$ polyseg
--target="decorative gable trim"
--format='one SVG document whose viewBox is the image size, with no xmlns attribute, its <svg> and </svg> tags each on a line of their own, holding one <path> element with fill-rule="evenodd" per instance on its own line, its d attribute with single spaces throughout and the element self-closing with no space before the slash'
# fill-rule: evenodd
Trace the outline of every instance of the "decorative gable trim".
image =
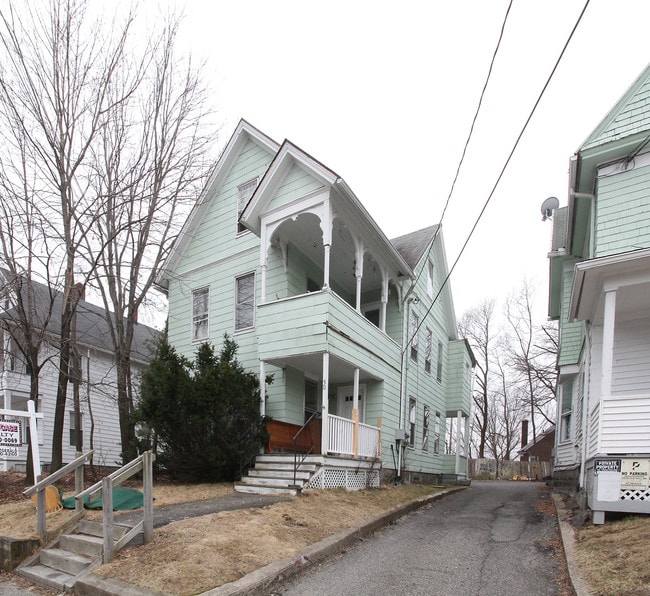
<svg viewBox="0 0 650 596">
<path fill-rule="evenodd" d="M 338 175 L 289 141 L 285 140 L 241 215 L 240 222 L 257 235 L 261 234 L 261 217 L 284 180 L 294 166 L 300 167 L 321 183 L 325 187 L 330 187 L 339 179 Z"/>
</svg>

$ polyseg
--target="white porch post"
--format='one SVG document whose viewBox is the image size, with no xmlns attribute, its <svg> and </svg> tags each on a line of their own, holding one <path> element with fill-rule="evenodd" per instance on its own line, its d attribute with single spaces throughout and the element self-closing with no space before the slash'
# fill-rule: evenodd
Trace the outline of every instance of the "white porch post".
<svg viewBox="0 0 650 596">
<path fill-rule="evenodd" d="M 265 260 L 261 265 L 261 289 L 260 304 L 264 304 L 266 300 L 266 286 L 267 264 Z"/>
<path fill-rule="evenodd" d="M 461 443 L 461 433 L 462 411 L 458 409 L 457 414 L 456 442 L 455 457 L 455 473 L 457 476 L 460 472 L 460 465 Z"/>
<path fill-rule="evenodd" d="M 265 416 L 265 364 L 264 360 L 260 360 L 260 371 L 259 375 L 260 393 L 260 415 Z"/>
<path fill-rule="evenodd" d="M 603 331 L 602 356 L 601 378 L 600 403 L 600 424 L 602 424 L 602 408 L 603 400 L 611 396 L 613 363 L 614 339 L 615 319 L 616 297 L 616 289 L 605 290 L 605 295 L 604 308 Z M 599 428 L 597 450 L 599 453 L 601 449 L 601 433 Z"/>
<path fill-rule="evenodd" d="M 331 247 L 330 244 L 324 244 L 324 274 L 323 289 L 329 289 L 330 265 L 330 251 Z"/>
<path fill-rule="evenodd" d="M 386 328 L 386 315 L 387 311 L 388 291 L 388 278 L 384 275 L 382 282 L 381 300 L 380 313 L 380 330 L 385 332 Z"/>
<path fill-rule="evenodd" d="M 603 328 L 602 362 L 601 377 L 601 400 L 611 395 L 613 362 L 614 339 L 615 319 L 616 295 L 616 290 L 605 290 L 605 298 Z"/>
<path fill-rule="evenodd" d="M 359 402 L 358 398 L 359 392 L 359 368 L 354 368 L 353 395 L 352 418 L 354 424 L 353 429 L 353 457 L 358 457 L 358 442 L 359 420 Z"/>
<path fill-rule="evenodd" d="M 329 373 L 329 352 L 323 353 L 322 388 L 322 420 L 321 443 L 321 455 L 327 455 L 329 448 L 329 432 L 328 413 L 328 395 Z"/>
<path fill-rule="evenodd" d="M 465 418 L 465 423 L 464 442 L 463 440 L 464 446 L 464 457 L 468 459 L 469 449 L 469 442 L 470 422 L 470 418 L 469 416 Z"/>
</svg>

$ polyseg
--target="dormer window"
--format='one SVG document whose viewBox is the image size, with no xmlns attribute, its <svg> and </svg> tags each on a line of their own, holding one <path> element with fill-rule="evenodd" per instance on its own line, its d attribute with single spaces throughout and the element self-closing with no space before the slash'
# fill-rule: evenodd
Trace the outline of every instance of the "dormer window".
<svg viewBox="0 0 650 596">
<path fill-rule="evenodd" d="M 237 223 L 237 233 L 240 234 L 246 232 L 247 230 L 241 223 L 239 220 L 243 211 L 247 205 L 258 183 L 258 179 L 257 177 L 246 182 L 238 187 L 238 200 Z"/>
</svg>

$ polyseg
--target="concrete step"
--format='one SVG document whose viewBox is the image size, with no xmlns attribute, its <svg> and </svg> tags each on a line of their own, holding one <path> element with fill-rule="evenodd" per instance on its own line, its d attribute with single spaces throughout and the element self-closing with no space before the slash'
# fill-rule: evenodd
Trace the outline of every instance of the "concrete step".
<svg viewBox="0 0 650 596">
<path fill-rule="evenodd" d="M 76 533 L 81 534 L 98 537 L 103 537 L 103 526 L 102 522 L 86 520 L 82 520 L 79 524 Z M 118 525 L 113 525 L 113 534 L 114 540 L 118 540 L 124 536 L 131 528 L 126 526 Z"/>
<path fill-rule="evenodd" d="M 254 494 L 265 494 L 269 495 L 276 494 L 285 494 L 296 495 L 298 491 L 294 488 L 284 487 L 277 487 L 249 484 L 236 484 L 234 487 L 236 492 Z"/>
<path fill-rule="evenodd" d="M 40 553 L 40 561 L 41 565 L 49 567 L 55 570 L 69 574 L 76 575 L 82 572 L 93 563 L 93 559 L 87 556 L 77 554 L 69 551 L 56 548 L 43 549 Z"/>
<path fill-rule="evenodd" d="M 273 486 L 279 488 L 285 488 L 294 485 L 293 478 L 279 478 L 268 476 L 256 477 L 246 476 L 241 479 L 240 483 L 260 486 Z M 297 480 L 295 484 L 302 486 L 305 482 Z"/>
<path fill-rule="evenodd" d="M 293 462 L 289 463 L 277 462 L 256 462 L 253 469 L 258 470 L 267 470 L 290 471 L 292 472 L 294 468 Z M 314 472 L 319 467 L 314 464 L 304 463 L 298 466 L 298 471 L 303 471 Z"/>
<path fill-rule="evenodd" d="M 94 558 L 101 556 L 103 547 L 103 539 L 100 537 L 81 534 L 68 534 L 60 536 L 59 548 L 81 555 L 88 556 Z"/>
<path fill-rule="evenodd" d="M 62 592 L 71 590 L 75 580 L 75 576 L 43 565 L 38 564 L 33 566 L 18 569 L 19 575 L 31 581 Z"/>
<path fill-rule="evenodd" d="M 255 461 L 262 463 L 289 463 L 293 464 L 294 460 L 294 454 L 263 454 L 256 456 Z M 318 455 L 308 455 L 303 458 L 303 454 L 298 454 L 298 460 L 302 459 L 304 463 L 319 465 L 322 461 L 322 456 Z"/>
<path fill-rule="evenodd" d="M 265 469 L 259 470 L 256 468 L 248 471 L 248 477 L 265 477 L 284 478 L 293 480 L 294 476 L 293 470 L 277 470 Z M 308 471 L 302 471 L 300 470 L 295 473 L 295 478 L 298 480 L 307 480 L 311 477 L 312 473 Z"/>
</svg>

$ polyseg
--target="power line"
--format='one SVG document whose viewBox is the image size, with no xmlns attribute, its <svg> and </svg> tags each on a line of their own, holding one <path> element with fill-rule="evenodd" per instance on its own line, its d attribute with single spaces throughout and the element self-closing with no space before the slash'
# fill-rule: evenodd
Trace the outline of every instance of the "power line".
<svg viewBox="0 0 650 596">
<path fill-rule="evenodd" d="M 583 17 L 591 0 L 586 0 L 582 10 L 567 39 L 553 67 L 518 136 L 487 198 L 457 256 L 434 299 L 406 345 L 402 353 L 403 354 L 411 343 L 425 319 L 432 309 L 447 283 L 466 248 L 477 226 L 488 206 L 515 152 L 553 77 Z"/>
</svg>

